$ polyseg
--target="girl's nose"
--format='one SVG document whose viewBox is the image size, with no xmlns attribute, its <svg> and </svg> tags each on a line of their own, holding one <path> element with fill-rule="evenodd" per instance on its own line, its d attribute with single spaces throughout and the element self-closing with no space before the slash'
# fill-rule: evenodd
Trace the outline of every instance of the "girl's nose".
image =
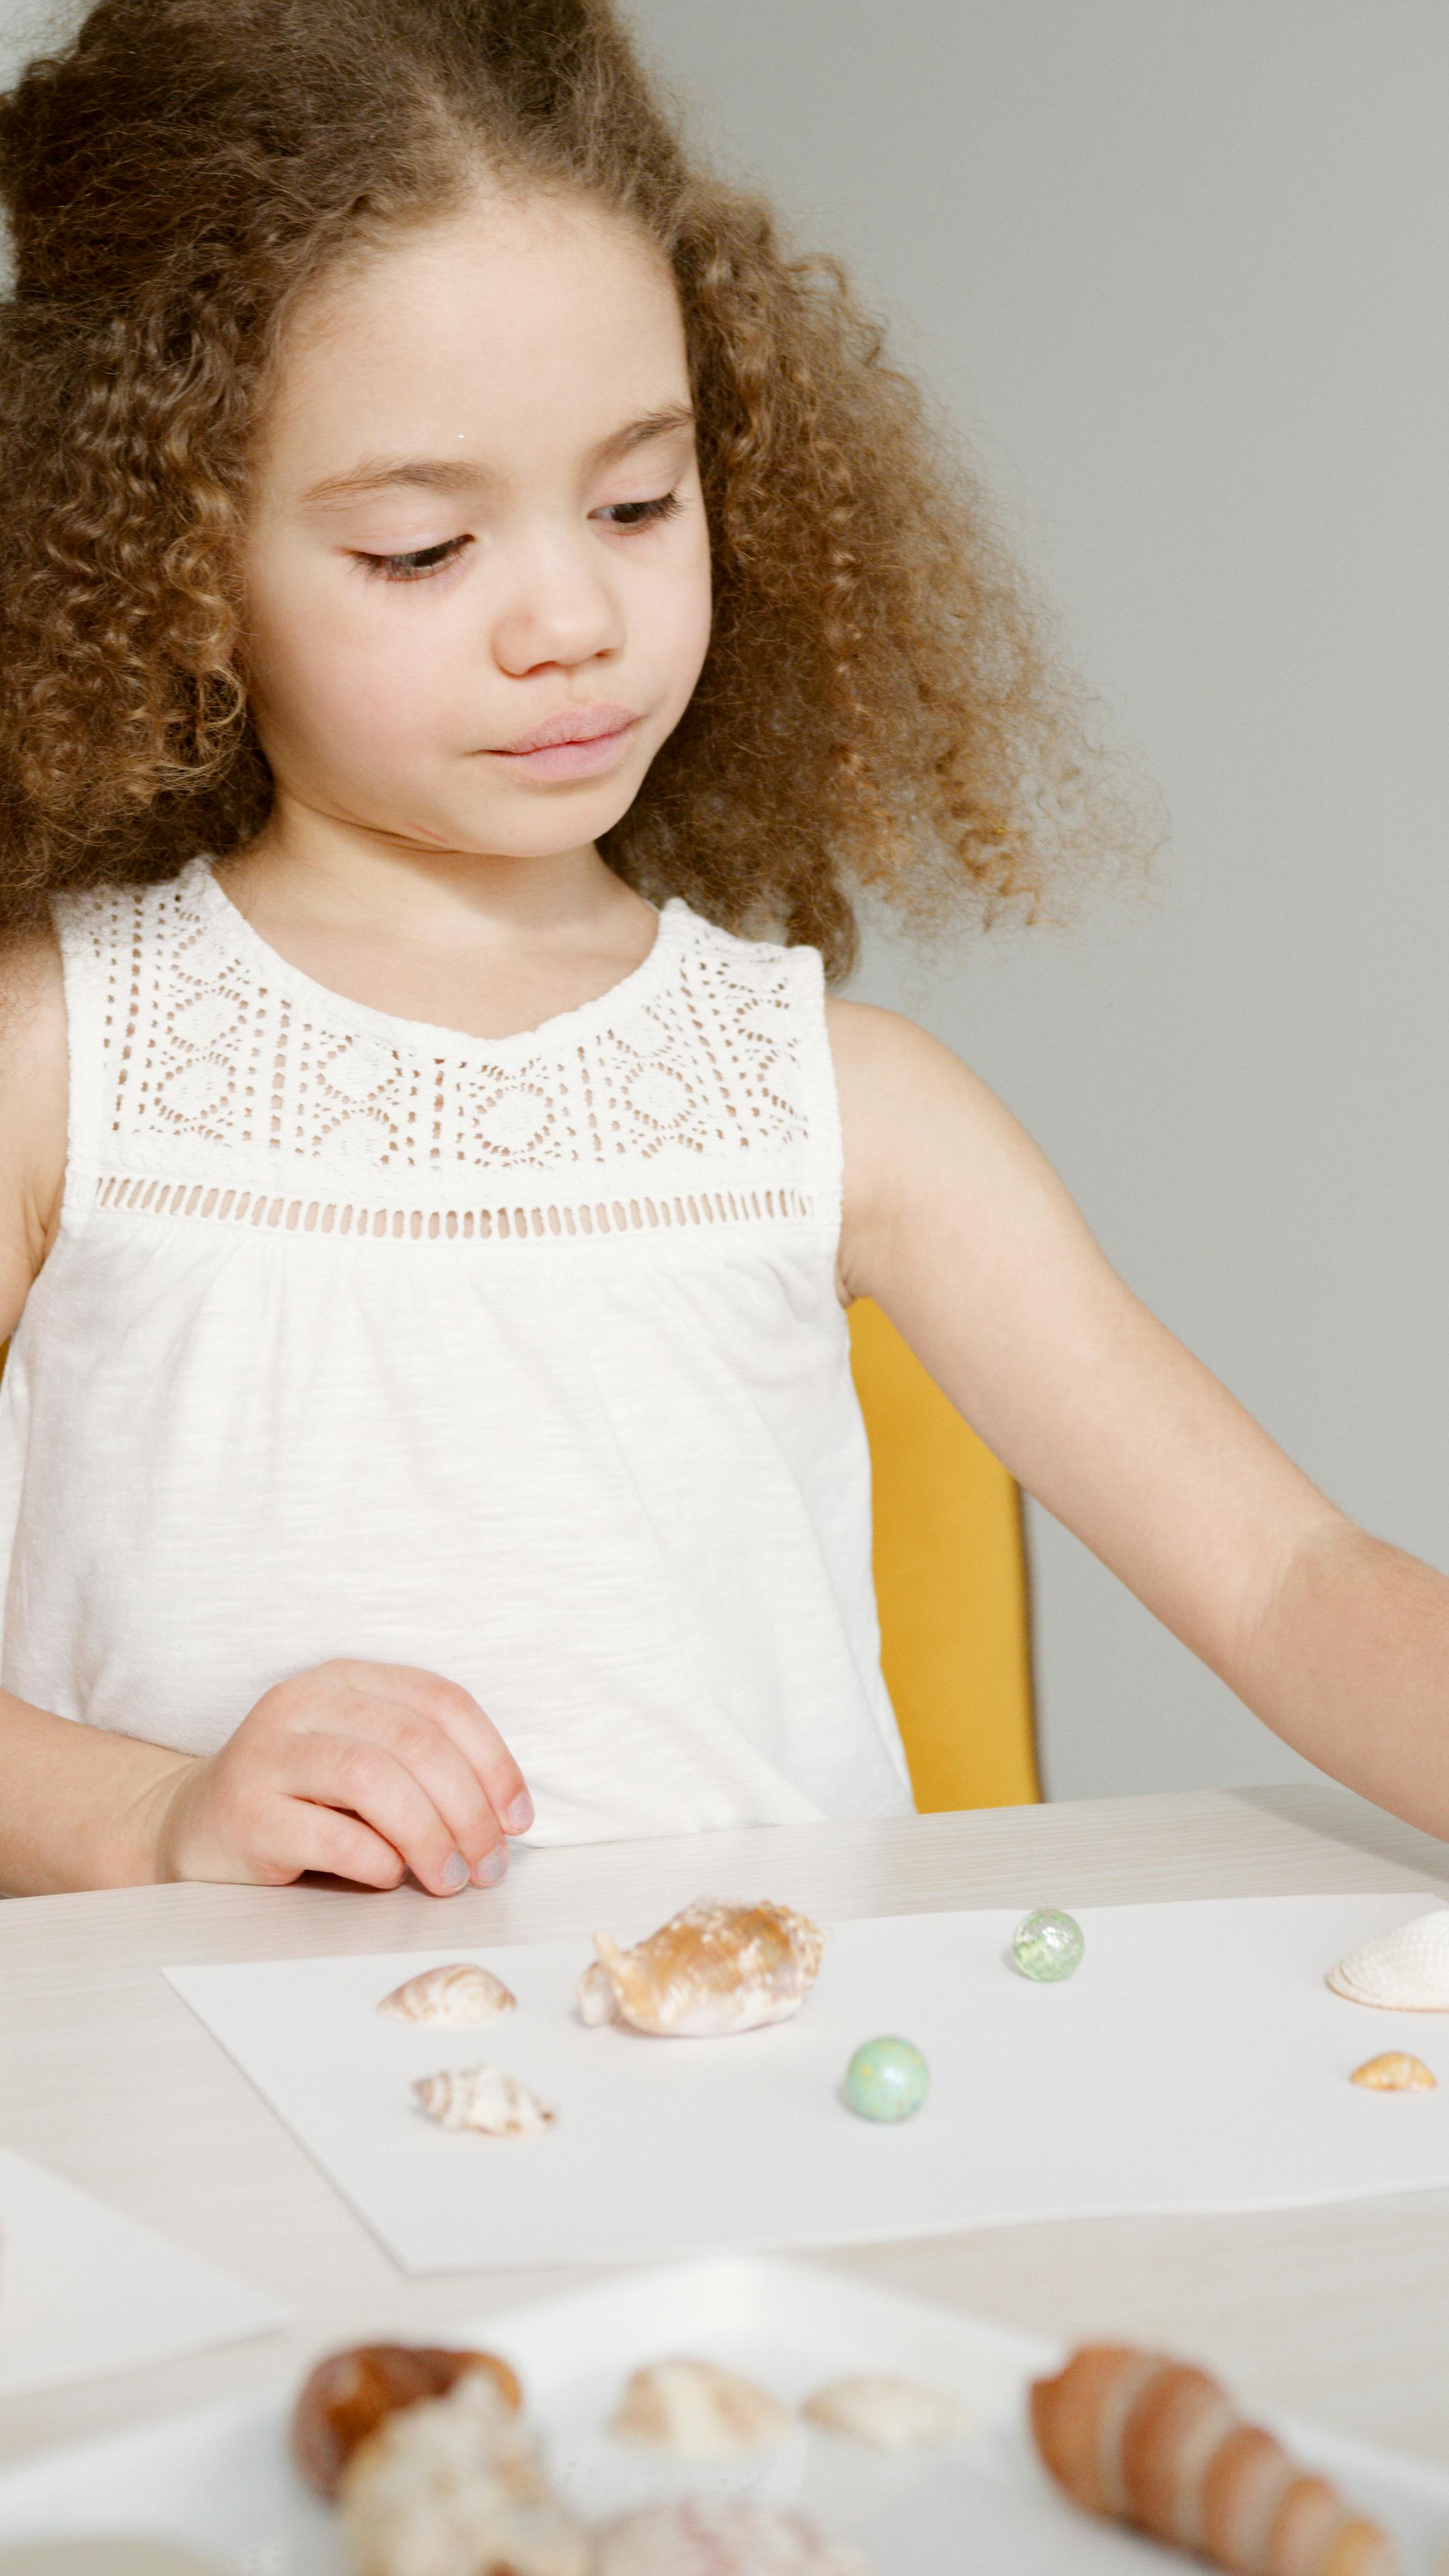
<svg viewBox="0 0 1449 2576">
<path fill-rule="evenodd" d="M 583 544 L 557 544 L 530 549 L 517 560 L 505 607 L 493 619 L 493 651 L 500 666 L 512 676 L 522 676 L 549 662 L 571 666 L 619 648 L 625 640 L 621 606 L 605 565 L 593 559 L 586 539 Z"/>
</svg>

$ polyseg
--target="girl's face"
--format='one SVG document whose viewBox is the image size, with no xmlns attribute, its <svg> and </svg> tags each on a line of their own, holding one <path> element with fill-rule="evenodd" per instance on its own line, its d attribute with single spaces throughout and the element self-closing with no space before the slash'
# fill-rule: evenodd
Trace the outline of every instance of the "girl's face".
<svg viewBox="0 0 1449 2576">
<path fill-rule="evenodd" d="M 245 558 L 253 710 L 284 812 L 289 803 L 408 847 L 530 858 L 582 849 L 621 817 L 690 698 L 707 650 L 711 601 L 708 535 L 694 455 L 684 332 L 674 284 L 659 256 L 621 222 L 574 201 L 480 198 L 464 213 L 380 252 L 297 318 L 259 444 Z M 594 742 L 527 754 L 519 742 L 583 717 Z"/>
</svg>

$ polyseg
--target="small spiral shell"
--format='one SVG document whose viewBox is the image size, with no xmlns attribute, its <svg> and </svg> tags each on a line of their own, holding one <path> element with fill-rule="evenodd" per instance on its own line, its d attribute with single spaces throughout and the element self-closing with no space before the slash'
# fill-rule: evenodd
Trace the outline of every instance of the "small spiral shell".
<svg viewBox="0 0 1449 2576">
<path fill-rule="evenodd" d="M 493 2066 L 444 2070 L 415 2082 L 413 2090 L 425 2114 L 448 2130 L 468 2130 L 501 2138 L 539 2134 L 554 2124 L 557 2115 L 512 2075 Z"/>
</svg>

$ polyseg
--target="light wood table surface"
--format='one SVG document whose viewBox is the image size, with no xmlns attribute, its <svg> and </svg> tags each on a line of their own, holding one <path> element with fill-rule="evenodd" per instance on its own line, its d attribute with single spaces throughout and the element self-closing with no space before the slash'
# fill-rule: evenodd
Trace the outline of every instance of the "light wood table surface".
<svg viewBox="0 0 1449 2576">
<path fill-rule="evenodd" d="M 306 2360 L 328 2344 L 383 2333 L 418 2339 L 605 2274 L 513 2272 L 405 2280 L 160 1973 L 166 1965 L 352 1951 L 417 1951 L 568 1936 L 668 1912 L 697 1894 L 774 1895 L 822 1916 L 1250 1894 L 1449 1890 L 1449 1848 L 1331 1789 L 1314 1786 L 1122 1799 L 518 1855 L 506 1886 L 441 1903 L 411 1889 L 384 1896 L 310 1885 L 274 1891 L 184 1886 L 0 1903 L 0 2141 L 240 2274 L 293 2310 L 293 2330 L 202 2356 L 0 2404 L 0 2456 L 10 2457 L 235 2393 L 294 2382 Z M 836 2269 L 1053 2337 L 1108 2335 L 1165 2342 L 1225 2373 L 1239 2395 L 1449 2464 L 1449 2191 L 1258 2215 L 1048 2222 L 808 2256 Z"/>
</svg>

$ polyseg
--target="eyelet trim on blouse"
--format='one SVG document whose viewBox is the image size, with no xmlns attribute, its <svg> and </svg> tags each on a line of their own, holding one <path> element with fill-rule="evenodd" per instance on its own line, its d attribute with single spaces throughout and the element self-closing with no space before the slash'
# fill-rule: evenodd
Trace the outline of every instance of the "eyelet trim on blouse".
<svg viewBox="0 0 1449 2576">
<path fill-rule="evenodd" d="M 839 1119 L 818 997 L 823 975 L 818 951 L 739 939 L 670 898 L 649 955 L 613 989 L 528 1031 L 491 1041 L 389 1016 L 330 992 L 288 965 L 253 932 L 200 859 L 161 887 L 108 889 L 58 904 L 72 1024 L 72 1137 L 67 1202 L 103 1210 L 305 1233 L 420 1239 L 531 1240 L 839 1219 Z"/>
<path fill-rule="evenodd" d="M 272 1231 L 438 1240 L 477 1239 L 532 1240 L 545 1235 L 582 1237 L 796 1218 L 808 1222 L 828 1213 L 811 1195 L 789 1187 L 754 1191 L 702 1191 L 668 1199 L 613 1199 L 578 1205 L 498 1205 L 480 1208 L 371 1206 L 247 1190 L 112 1174 L 97 1181 L 94 1203 L 101 1208 L 200 1218 Z"/>
</svg>

